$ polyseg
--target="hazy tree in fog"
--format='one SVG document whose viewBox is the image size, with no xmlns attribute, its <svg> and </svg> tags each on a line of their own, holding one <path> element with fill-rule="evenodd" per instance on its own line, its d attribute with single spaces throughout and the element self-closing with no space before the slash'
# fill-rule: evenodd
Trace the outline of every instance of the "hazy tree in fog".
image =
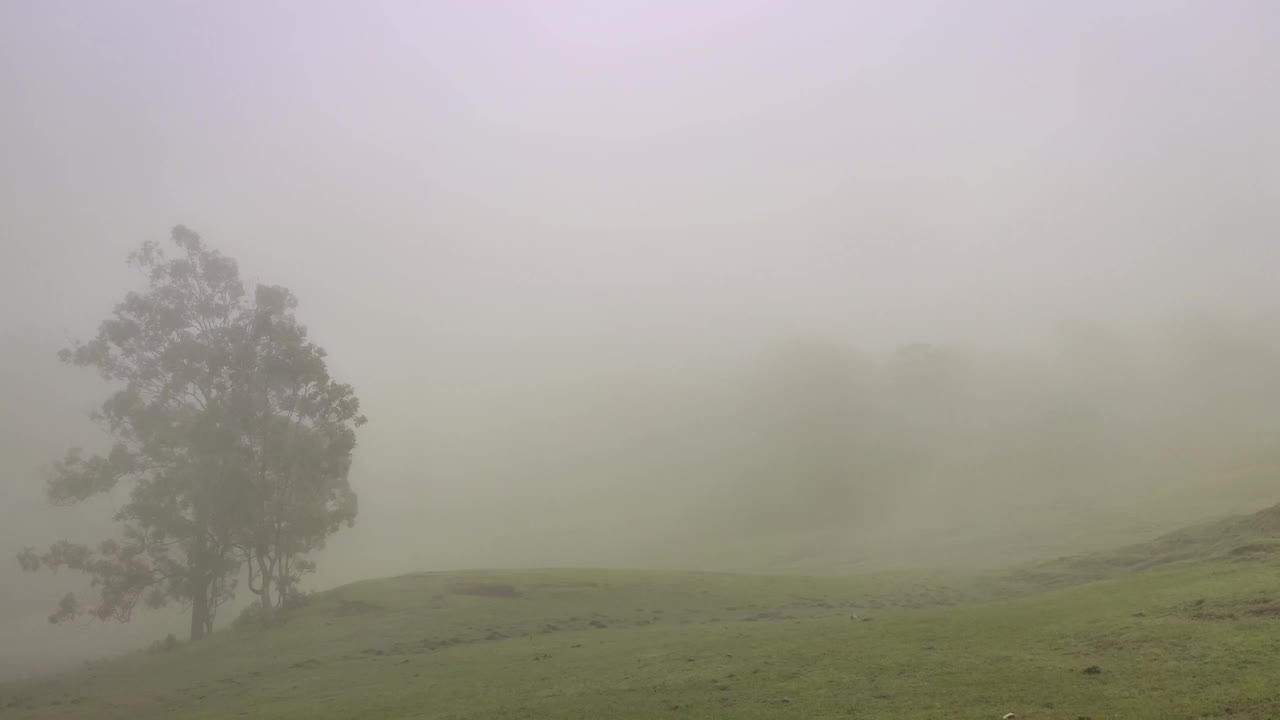
<svg viewBox="0 0 1280 720">
<path fill-rule="evenodd" d="M 857 458 L 859 437 L 866 431 L 861 425 L 867 410 L 863 385 L 865 368 L 857 355 L 840 343 L 821 339 L 798 339 L 776 345 L 768 367 L 753 390 L 752 416 L 756 417 L 749 442 L 757 471 L 765 473 L 755 480 L 769 487 L 785 481 L 789 491 L 756 509 L 758 521 L 774 527 L 798 526 L 852 516 L 864 498 L 859 497 Z"/>
<path fill-rule="evenodd" d="M 237 545 L 249 568 L 249 588 L 260 596 L 265 613 L 287 601 L 300 575 L 314 567 L 303 555 L 322 546 L 326 537 L 354 520 L 358 504 L 347 480 L 357 427 L 365 422 L 350 386 L 333 382 L 327 373 L 324 350 L 307 341 L 307 332 L 292 315 L 297 300 L 282 287 L 258 287 L 249 341 L 242 345 L 235 367 L 242 373 L 234 387 L 236 413 L 247 431 L 244 451 L 251 457 L 248 512 Z"/>
<path fill-rule="evenodd" d="M 333 382 L 325 370 L 324 352 L 310 343 L 292 315 L 295 301 L 283 288 L 259 287 L 249 299 L 234 261 L 209 248 L 190 230 L 177 226 L 171 236 L 180 253 L 169 259 L 157 243 L 146 243 L 129 261 L 149 276 L 147 290 L 126 295 L 92 340 L 61 352 L 62 361 L 93 369 L 120 386 L 93 416 L 116 438 L 108 453 L 90 456 L 74 448 L 55 467 L 46 492 L 54 504 L 73 504 L 127 485 L 129 499 L 115 515 L 121 536 L 91 547 L 62 540 L 41 554 L 29 548 L 18 557 L 24 569 L 68 567 L 88 574 L 99 597 L 87 610 L 69 593 L 50 619 L 57 622 L 85 614 L 126 622 L 140 601 L 153 608 L 177 600 L 190 608 L 192 640 L 210 632 L 218 606 L 231 597 L 242 561 L 251 561 L 251 586 L 271 606 L 271 583 L 287 588 L 306 565 L 299 557 L 355 516 L 355 498 L 346 481 L 356 426 L 364 421 L 350 387 Z"/>
</svg>

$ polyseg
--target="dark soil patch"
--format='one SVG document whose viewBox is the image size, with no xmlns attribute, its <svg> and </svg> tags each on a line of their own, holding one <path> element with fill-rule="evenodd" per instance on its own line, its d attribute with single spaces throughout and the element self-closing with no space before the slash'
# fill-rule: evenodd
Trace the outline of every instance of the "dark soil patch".
<svg viewBox="0 0 1280 720">
<path fill-rule="evenodd" d="M 1221 612 L 1210 610 L 1204 610 L 1195 612 L 1190 616 L 1194 619 L 1212 621 L 1233 621 L 1237 619 L 1237 614 L 1228 612 Z"/>
<path fill-rule="evenodd" d="M 420 646 L 427 651 L 434 651 L 459 645 L 465 643 L 462 638 L 455 636 L 456 637 L 443 639 L 433 638 L 428 638 L 420 641 Z"/>
<path fill-rule="evenodd" d="M 507 584 L 475 582 L 455 586 L 452 591 L 456 594 L 481 597 L 498 598 L 515 598 L 520 597 L 520 593 L 514 586 Z"/>
<path fill-rule="evenodd" d="M 600 583 L 596 582 L 564 582 L 562 583 L 538 583 L 527 585 L 531 589 L 550 589 L 554 590 L 559 589 L 587 589 L 601 587 Z"/>
<path fill-rule="evenodd" d="M 1236 557 L 1254 557 L 1272 554 L 1280 550 L 1280 545 L 1268 543 L 1253 543 L 1240 546 L 1231 550 L 1229 554 Z"/>
<path fill-rule="evenodd" d="M 796 617 L 784 613 L 779 610 L 771 610 L 762 612 L 753 616 L 746 618 L 746 622 L 777 620 L 792 620 Z"/>
<path fill-rule="evenodd" d="M 1267 603 L 1248 608 L 1245 612 L 1249 615 L 1257 617 L 1280 617 L 1280 604 L 1274 603 Z"/>
</svg>

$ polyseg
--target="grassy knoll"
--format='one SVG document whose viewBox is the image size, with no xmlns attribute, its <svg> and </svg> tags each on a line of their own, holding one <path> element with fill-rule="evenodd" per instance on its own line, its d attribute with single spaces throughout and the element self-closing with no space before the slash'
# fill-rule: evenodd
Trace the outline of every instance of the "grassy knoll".
<svg viewBox="0 0 1280 720">
<path fill-rule="evenodd" d="M 884 575 L 831 578 L 593 570 L 422 574 L 353 584 L 323 594 L 276 628 L 226 631 L 196 646 L 133 654 L 45 680 L 0 686 L 0 716 L 18 718 L 638 718 L 997 718 L 1010 710 L 1025 718 L 1280 718 L 1280 567 L 1271 551 L 1262 514 L 1169 536 L 1138 548 L 1039 565 L 996 578 Z"/>
</svg>

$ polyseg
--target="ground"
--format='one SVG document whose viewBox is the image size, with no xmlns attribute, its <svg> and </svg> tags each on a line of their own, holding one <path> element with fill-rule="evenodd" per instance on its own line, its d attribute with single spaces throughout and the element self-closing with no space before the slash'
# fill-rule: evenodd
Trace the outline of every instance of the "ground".
<svg viewBox="0 0 1280 720">
<path fill-rule="evenodd" d="M 0 716 L 18 718 L 431 718 L 452 719 L 527 718 L 996 718 L 1013 711 L 1021 718 L 1280 718 L 1280 566 L 1264 538 L 1272 531 L 1262 513 L 1224 525 L 1203 526 L 1138 547 L 988 575 L 885 574 L 837 578 L 600 570 L 480 572 L 414 575 L 349 585 L 320 595 L 278 627 L 225 631 L 202 643 L 140 652 L 45 680 L 0 686 Z"/>
</svg>

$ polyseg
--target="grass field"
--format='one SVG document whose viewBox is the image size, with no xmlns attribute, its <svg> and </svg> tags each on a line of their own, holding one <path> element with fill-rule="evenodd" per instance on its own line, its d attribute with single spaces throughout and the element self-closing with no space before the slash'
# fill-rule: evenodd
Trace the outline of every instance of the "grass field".
<svg viewBox="0 0 1280 720">
<path fill-rule="evenodd" d="M 1269 543 L 1269 515 L 1260 515 L 1196 528 L 1133 548 L 1048 563 L 992 577 L 881 574 L 845 578 L 789 577 L 603 570 L 481 572 L 414 575 L 350 585 L 320 595 L 278 627 L 225 631 L 200 644 L 134 654 L 48 679 L 0 687 L 0 716 L 10 718 L 634 718 L 997 718 L 1010 711 L 1024 718 L 1280 718 L 1280 567 Z"/>
</svg>

